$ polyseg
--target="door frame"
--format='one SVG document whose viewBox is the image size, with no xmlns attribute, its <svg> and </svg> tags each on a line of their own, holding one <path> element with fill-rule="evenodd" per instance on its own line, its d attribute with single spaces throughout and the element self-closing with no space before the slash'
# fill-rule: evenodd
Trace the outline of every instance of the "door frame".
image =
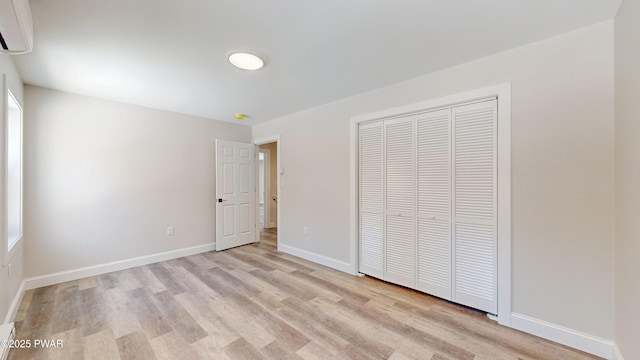
<svg viewBox="0 0 640 360">
<path fill-rule="evenodd" d="M 271 222 L 270 219 L 270 208 L 271 194 L 270 183 L 271 171 L 270 167 L 271 157 L 271 151 L 268 149 L 260 149 L 258 146 L 258 153 L 264 153 L 264 163 L 263 184 L 265 192 L 264 221 L 264 228 L 270 227 Z M 258 200 L 260 195 L 258 194 Z"/>
<path fill-rule="evenodd" d="M 350 208 L 349 212 L 350 232 L 350 258 L 351 272 L 357 275 L 359 271 L 359 232 L 358 221 L 359 217 L 358 206 L 359 201 L 358 174 L 358 140 L 359 124 L 412 113 L 434 110 L 493 97 L 498 98 L 498 140 L 497 177 L 498 181 L 497 204 L 497 245 L 498 253 L 497 260 L 498 272 L 497 276 L 498 306 L 497 319 L 500 325 L 511 326 L 512 277 L 511 254 L 512 249 L 511 238 L 511 82 L 501 84 L 407 105 L 352 117 L 350 123 Z"/>
<path fill-rule="evenodd" d="M 281 210 L 282 206 L 281 180 L 281 176 L 283 172 L 281 164 L 281 141 L 280 134 L 276 134 L 258 139 L 253 139 L 253 143 L 256 147 L 265 144 L 275 142 L 276 146 L 277 182 L 276 190 L 278 198 L 276 205 L 277 211 L 277 224 L 278 234 L 276 238 L 276 250 L 280 251 L 280 246 L 282 234 L 282 214 Z M 259 241 L 260 233 L 258 230 L 256 236 L 256 241 Z M 257 171 L 259 165 L 256 155 L 256 160 L 255 167 Z M 256 206 L 256 216 L 259 216 L 258 211 L 259 211 L 258 206 Z M 260 200 L 259 199 L 256 194 L 256 201 Z"/>
</svg>

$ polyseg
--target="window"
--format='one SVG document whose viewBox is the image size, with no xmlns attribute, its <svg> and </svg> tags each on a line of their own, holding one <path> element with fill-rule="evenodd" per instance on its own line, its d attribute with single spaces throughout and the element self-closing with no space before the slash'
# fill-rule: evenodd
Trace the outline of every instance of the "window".
<svg viewBox="0 0 640 360">
<path fill-rule="evenodd" d="M 23 123 L 22 114 L 22 109 L 10 91 L 7 91 L 7 103 L 8 107 L 7 128 L 7 152 L 6 156 L 7 166 L 7 221 L 8 251 L 22 238 L 22 140 L 23 134 L 22 127 Z"/>
</svg>

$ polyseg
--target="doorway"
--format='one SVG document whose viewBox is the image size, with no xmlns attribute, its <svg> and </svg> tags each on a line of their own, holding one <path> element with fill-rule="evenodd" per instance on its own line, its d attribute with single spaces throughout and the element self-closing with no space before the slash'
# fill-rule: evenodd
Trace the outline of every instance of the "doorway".
<svg viewBox="0 0 640 360">
<path fill-rule="evenodd" d="M 269 246 L 273 246 L 277 250 L 278 240 L 278 232 L 280 224 L 280 201 L 279 196 L 282 172 L 279 163 L 280 155 L 279 136 L 254 140 L 256 146 L 257 158 L 256 170 L 257 174 L 257 194 L 256 219 L 258 219 L 259 240 Z"/>
<path fill-rule="evenodd" d="M 263 229 L 275 227 L 271 220 L 271 202 L 273 198 L 271 195 L 272 191 L 271 186 L 271 150 L 266 147 L 267 143 L 264 149 L 261 145 L 258 149 L 258 204 L 259 208 L 258 215 L 258 220 L 259 228 L 262 232 Z"/>
</svg>

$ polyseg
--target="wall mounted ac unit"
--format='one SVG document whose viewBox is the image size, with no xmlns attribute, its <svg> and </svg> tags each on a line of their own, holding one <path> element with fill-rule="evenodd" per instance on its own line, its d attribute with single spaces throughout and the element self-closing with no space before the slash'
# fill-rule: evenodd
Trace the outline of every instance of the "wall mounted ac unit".
<svg viewBox="0 0 640 360">
<path fill-rule="evenodd" d="M 30 52 L 33 47 L 33 23 L 29 4 L 29 0 L 0 0 L 0 52 L 11 54 L 20 54 Z"/>
</svg>

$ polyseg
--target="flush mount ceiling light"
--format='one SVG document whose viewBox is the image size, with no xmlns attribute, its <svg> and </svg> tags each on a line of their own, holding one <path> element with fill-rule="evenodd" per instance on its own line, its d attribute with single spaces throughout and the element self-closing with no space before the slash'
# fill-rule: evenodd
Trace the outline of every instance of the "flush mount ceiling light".
<svg viewBox="0 0 640 360">
<path fill-rule="evenodd" d="M 235 52 L 230 55 L 229 58 L 230 63 L 237 67 L 241 69 L 248 70 L 258 70 L 264 66 L 264 61 L 259 57 L 255 55 L 249 53 L 243 52 Z"/>
</svg>

